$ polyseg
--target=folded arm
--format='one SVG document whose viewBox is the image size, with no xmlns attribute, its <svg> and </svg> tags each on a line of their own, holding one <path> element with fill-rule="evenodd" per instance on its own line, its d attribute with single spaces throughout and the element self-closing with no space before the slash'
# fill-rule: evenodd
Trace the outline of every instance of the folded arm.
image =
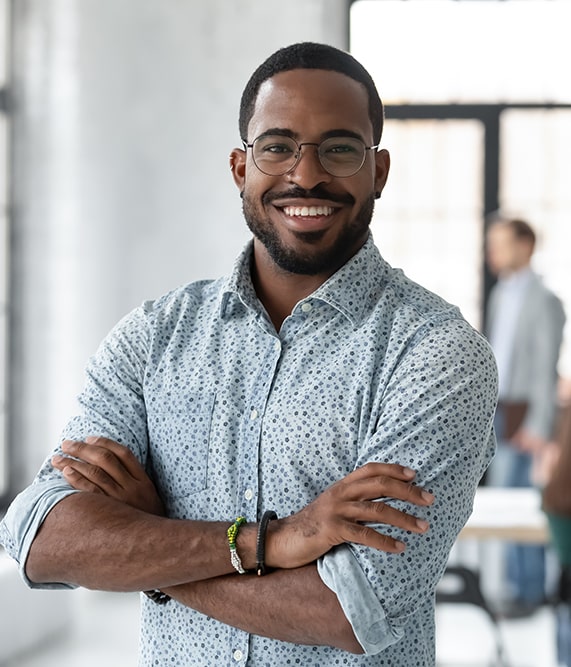
<svg viewBox="0 0 571 667">
<path fill-rule="evenodd" d="M 179 602 L 225 623 L 256 634 L 302 644 L 329 645 L 353 652 L 363 652 L 335 595 L 321 580 L 314 561 L 337 545 L 350 541 L 388 552 L 401 553 L 405 544 L 363 524 L 370 523 L 398 526 L 414 533 L 426 532 L 428 525 L 403 511 L 399 511 L 382 502 L 370 502 L 381 497 L 394 497 L 421 506 L 431 505 L 433 497 L 411 483 L 415 473 L 401 466 L 377 463 L 365 465 L 327 489 L 300 512 L 269 523 L 265 563 L 274 570 L 262 578 L 253 574 L 237 575 L 230 564 L 226 531 L 229 522 L 214 523 L 165 519 L 152 513 L 161 507 L 155 489 L 131 451 L 101 437 L 84 442 L 64 442 L 63 451 L 75 458 L 57 457 L 52 461 L 74 488 L 85 491 L 60 502 L 48 516 L 33 545 L 28 563 L 28 574 L 32 580 L 52 580 L 72 572 L 74 581 L 84 586 L 122 590 L 161 589 Z M 240 529 L 237 545 L 245 569 L 254 569 L 257 524 L 247 524 Z M 80 538 L 62 563 L 61 531 L 71 539 L 70 529 Z M 103 555 L 94 564 L 94 553 Z"/>
<path fill-rule="evenodd" d="M 90 493 L 73 494 L 57 504 L 47 516 L 32 545 L 26 567 L 29 578 L 34 582 L 63 581 L 89 587 L 113 590 L 135 590 L 168 586 L 216 577 L 233 572 L 228 553 L 227 529 L 230 521 L 211 522 L 169 519 L 157 515 L 161 504 L 155 489 L 138 460 L 128 449 L 105 438 L 97 438 L 87 442 L 67 441 L 63 446 L 64 453 L 74 457 L 54 457 L 53 462 L 73 487 Z M 369 523 L 384 523 L 422 534 L 428 525 L 407 513 L 373 500 L 380 497 L 395 497 L 417 505 L 428 506 L 434 498 L 411 483 L 415 472 L 399 466 L 378 463 L 364 466 L 331 486 L 296 514 L 271 522 L 266 547 L 266 563 L 272 568 L 293 569 L 311 563 L 336 545 L 351 542 L 390 552 L 401 552 L 405 544 L 365 525 Z M 255 567 L 256 525 L 250 524 L 240 529 L 237 545 L 245 568 Z"/>
<path fill-rule="evenodd" d="M 183 604 L 222 622 L 250 633 L 299 644 L 332 646 L 355 653 L 362 653 L 363 649 L 357 640 L 336 596 L 322 581 L 314 563 L 294 570 L 276 570 L 261 578 L 254 574 L 226 576 L 164 589 L 166 593 Z"/>
</svg>

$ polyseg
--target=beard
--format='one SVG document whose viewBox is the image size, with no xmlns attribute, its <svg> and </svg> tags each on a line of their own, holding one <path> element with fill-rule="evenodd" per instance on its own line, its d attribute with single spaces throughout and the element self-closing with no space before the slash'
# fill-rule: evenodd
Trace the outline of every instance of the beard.
<svg viewBox="0 0 571 667">
<path fill-rule="evenodd" d="M 366 239 L 373 213 L 375 198 L 373 194 L 366 199 L 354 218 L 345 225 L 329 248 L 312 251 L 312 246 L 317 245 L 327 231 L 296 232 L 295 236 L 308 247 L 305 251 L 293 249 L 285 244 L 269 218 L 264 216 L 256 207 L 252 199 L 243 193 L 243 213 L 248 226 L 253 235 L 263 244 L 274 263 L 282 270 L 294 274 L 304 275 L 333 274 L 357 251 L 359 241 Z M 320 198 L 343 203 L 353 203 L 354 199 L 349 195 L 343 198 L 323 192 L 319 193 L 316 189 L 311 191 L 299 190 L 271 195 L 263 195 L 262 204 L 268 204 L 273 200 L 288 196 L 293 197 Z"/>
</svg>

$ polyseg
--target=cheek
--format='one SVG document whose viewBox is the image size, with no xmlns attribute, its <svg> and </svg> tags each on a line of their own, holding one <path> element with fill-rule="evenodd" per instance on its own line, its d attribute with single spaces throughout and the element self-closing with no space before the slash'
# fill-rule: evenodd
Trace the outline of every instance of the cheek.
<svg viewBox="0 0 571 667">
<path fill-rule="evenodd" d="M 274 179 L 263 174 L 254 166 L 247 172 L 243 185 L 243 191 L 245 195 L 249 197 L 252 202 L 263 202 L 264 196 L 273 189 L 275 190 L 275 179 Z"/>
</svg>

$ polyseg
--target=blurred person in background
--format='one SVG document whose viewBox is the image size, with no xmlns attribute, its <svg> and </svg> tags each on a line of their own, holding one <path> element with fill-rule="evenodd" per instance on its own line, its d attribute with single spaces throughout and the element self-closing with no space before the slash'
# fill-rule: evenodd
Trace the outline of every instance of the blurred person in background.
<svg viewBox="0 0 571 667">
<path fill-rule="evenodd" d="M 531 266 L 537 235 L 525 220 L 495 215 L 488 229 L 486 250 L 488 266 L 497 279 L 489 298 L 486 322 L 486 333 L 496 356 L 499 375 L 499 399 L 495 425 L 498 439 L 498 450 L 488 472 L 487 482 L 492 486 L 511 487 L 529 487 L 533 485 L 531 477 L 533 457 L 546 447 L 553 436 L 557 405 L 557 367 L 565 320 L 562 304 L 559 298 L 545 286 Z M 508 618 L 529 615 L 545 601 L 545 548 L 540 545 L 507 545 L 505 566 L 508 587 L 499 611 Z"/>
<path fill-rule="evenodd" d="M 383 122 L 383 107 L 371 76 L 352 56 L 327 45 L 304 43 L 278 50 L 254 72 L 242 95 L 239 125 L 243 146 L 230 152 L 229 166 L 243 203 L 243 213 L 253 236 L 228 277 L 189 284 L 132 312 L 109 334 L 89 364 L 80 412 L 64 429 L 64 441 L 28 488 L 14 501 L 0 527 L 0 537 L 29 586 L 144 591 L 140 649 L 142 666 L 240 665 L 345 665 L 433 667 L 435 660 L 435 590 L 457 536 L 471 513 L 475 492 L 494 451 L 493 421 L 497 395 L 497 368 L 488 342 L 466 322 L 459 310 L 392 268 L 381 256 L 369 232 L 373 208 L 387 181 L 390 154 L 379 146 Z"/>
</svg>

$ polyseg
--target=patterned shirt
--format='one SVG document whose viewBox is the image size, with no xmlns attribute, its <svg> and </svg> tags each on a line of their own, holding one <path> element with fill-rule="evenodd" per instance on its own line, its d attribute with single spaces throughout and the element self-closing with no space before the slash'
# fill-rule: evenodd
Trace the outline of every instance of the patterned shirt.
<svg viewBox="0 0 571 667">
<path fill-rule="evenodd" d="M 414 508 L 412 513 L 431 522 L 424 536 L 385 526 L 378 528 L 408 544 L 404 553 L 390 554 L 353 544 L 340 545 L 318 560 L 319 577 L 335 592 L 366 654 L 356 655 L 331 647 L 298 645 L 261 637 L 230 627 L 173 601 L 161 607 L 143 597 L 140 662 L 141 666 L 306 666 L 358 665 L 424 667 L 434 666 L 434 592 L 456 537 L 470 514 L 476 487 L 495 449 L 492 428 L 497 389 L 496 365 L 487 342 L 462 317 L 459 310 L 387 265 L 370 238 L 360 251 L 312 294 L 298 303 L 277 333 L 255 294 L 250 277 L 252 244 L 245 249 L 229 278 L 189 284 L 132 312 L 114 328 L 88 365 L 86 386 L 80 397 L 81 414 L 70 421 L 63 436 L 79 440 L 93 433 L 127 444 L 145 465 L 156 484 L 172 518 L 231 521 L 240 514 L 255 522 L 267 508 L 284 517 L 301 509 L 334 482 L 368 461 L 395 462 L 417 470 L 417 482 L 437 497 L 431 508 Z M 47 461 L 34 483 L 14 501 L 1 527 L 0 539 L 22 568 L 39 524 L 53 505 L 72 491 Z M 407 505 L 387 498 L 387 502 L 403 509 Z"/>
</svg>

